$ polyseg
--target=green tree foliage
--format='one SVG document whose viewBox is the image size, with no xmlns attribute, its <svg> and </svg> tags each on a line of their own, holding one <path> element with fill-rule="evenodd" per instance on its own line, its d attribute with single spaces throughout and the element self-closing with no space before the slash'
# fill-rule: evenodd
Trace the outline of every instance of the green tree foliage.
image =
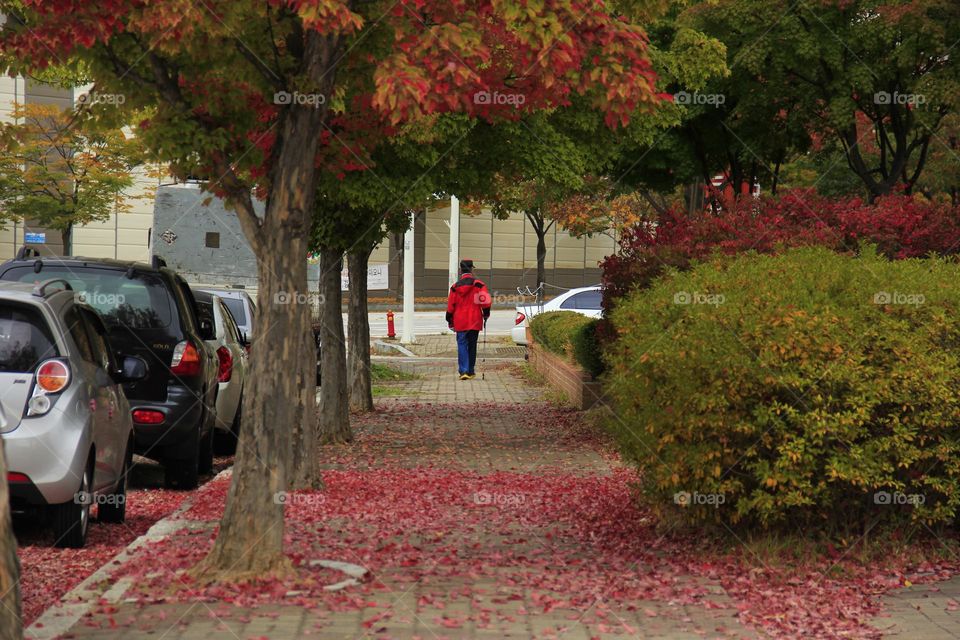
<svg viewBox="0 0 960 640">
<path fill-rule="evenodd" d="M 8 219 L 36 221 L 39 225 L 60 231 L 64 250 L 69 252 L 73 226 L 105 220 L 112 214 L 130 211 L 135 167 L 141 160 L 141 150 L 136 139 L 115 128 L 98 128 L 73 112 L 53 105 L 17 105 L 13 108 L 12 120 L 0 125 L 0 215 Z"/>
<path fill-rule="evenodd" d="M 721 0 L 697 3 L 682 14 L 680 21 L 723 41 L 728 50 L 731 77 L 710 89 L 725 94 L 730 112 L 717 135 L 734 137 L 749 159 L 763 166 L 784 161 L 792 152 L 805 152 L 810 135 L 832 136 L 841 146 L 846 163 L 874 198 L 898 188 L 911 190 L 921 177 L 933 146 L 944 144 L 939 135 L 945 117 L 960 108 L 960 65 L 952 51 L 960 36 L 960 5 L 950 0 L 857 0 L 846 2 L 823 1 L 791 3 L 760 0 Z"/>
</svg>

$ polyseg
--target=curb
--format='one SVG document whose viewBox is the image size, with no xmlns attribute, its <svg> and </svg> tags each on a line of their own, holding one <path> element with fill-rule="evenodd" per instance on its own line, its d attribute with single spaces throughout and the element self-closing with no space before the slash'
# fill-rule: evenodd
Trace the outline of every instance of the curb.
<svg viewBox="0 0 960 640">
<path fill-rule="evenodd" d="M 189 525 L 188 521 L 181 520 L 178 516 L 191 508 L 198 493 L 194 492 L 184 500 L 176 510 L 152 525 L 148 531 L 134 540 L 70 591 L 60 597 L 59 602 L 46 609 L 24 632 L 24 640 L 52 640 L 67 632 L 92 609 L 103 601 L 113 604 L 120 602 L 132 583 L 131 578 L 123 578 L 112 584 L 110 579 L 114 571 L 131 558 L 134 552 L 147 543 L 161 540 Z M 232 467 L 228 467 L 212 478 L 207 484 L 223 477 L 231 471 Z"/>
</svg>

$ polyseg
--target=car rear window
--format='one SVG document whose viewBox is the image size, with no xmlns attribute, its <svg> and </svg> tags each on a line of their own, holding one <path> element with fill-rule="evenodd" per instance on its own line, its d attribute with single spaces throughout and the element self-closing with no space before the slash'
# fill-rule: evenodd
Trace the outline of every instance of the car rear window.
<svg viewBox="0 0 960 640">
<path fill-rule="evenodd" d="M 0 372 L 24 373 L 34 371 L 41 361 L 59 355 L 47 324 L 45 320 L 38 310 L 29 307 L 0 302 Z"/>
<path fill-rule="evenodd" d="M 169 291 L 160 278 L 149 274 L 134 272 L 132 278 L 127 278 L 125 271 L 92 267 L 45 265 L 40 273 L 35 273 L 32 267 L 14 267 L 4 274 L 3 279 L 34 283 L 52 278 L 61 278 L 68 281 L 80 300 L 91 306 L 99 312 L 107 326 L 123 326 L 133 329 L 159 329 L 168 327 L 171 323 L 175 310 Z"/>
<path fill-rule="evenodd" d="M 602 309 L 602 291 L 598 290 L 592 290 L 573 295 L 561 304 L 561 309 L 598 310 Z"/>
<path fill-rule="evenodd" d="M 245 325 L 247 322 L 247 317 L 243 300 L 236 298 L 231 298 L 223 297 L 221 299 L 233 317 L 235 322 L 240 325 Z"/>
</svg>

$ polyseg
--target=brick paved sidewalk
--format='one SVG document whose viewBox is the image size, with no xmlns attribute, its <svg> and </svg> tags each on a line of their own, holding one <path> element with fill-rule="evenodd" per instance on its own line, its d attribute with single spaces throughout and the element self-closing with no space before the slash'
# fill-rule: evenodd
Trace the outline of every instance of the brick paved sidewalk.
<svg viewBox="0 0 960 640">
<path fill-rule="evenodd" d="M 885 637 L 907 640 L 917 639 L 930 640 L 953 640 L 960 637 L 960 578 L 954 578 L 940 583 L 915 585 L 892 592 L 883 598 L 885 613 L 873 620 L 871 624 L 884 632 Z"/>
<path fill-rule="evenodd" d="M 309 637 L 332 638 L 568 638 L 572 640 L 623 637 L 676 639 L 687 638 L 753 638 L 759 635 L 739 623 L 733 603 L 718 583 L 690 576 L 662 576 L 656 562 L 597 567 L 592 575 L 669 585 L 679 591 L 698 590 L 703 596 L 692 599 L 624 600 L 608 591 L 606 577 L 580 587 L 593 605 L 579 608 L 569 605 L 570 594 L 556 594 L 568 599 L 553 607 L 545 598 L 557 580 L 598 562 L 584 542 L 536 521 L 535 504 L 512 512 L 499 510 L 490 521 L 451 527 L 447 504 L 438 497 L 435 526 L 399 531 L 388 537 L 371 541 L 379 548 L 441 550 L 408 562 L 396 561 L 376 568 L 376 577 L 385 587 L 381 593 L 362 592 L 369 603 L 360 609 L 331 606 L 322 601 L 311 608 L 282 604 L 241 608 L 224 602 L 134 602 L 116 585 L 107 595 L 114 603 L 79 620 L 63 638 L 126 638 L 153 637 L 174 640 L 253 640 Z M 464 477 L 494 486 L 507 474 L 520 474 L 535 492 L 540 479 L 563 471 L 562 483 L 608 477 L 612 470 L 602 450 L 569 436 L 564 429 L 576 431 L 579 415 L 544 403 L 543 390 L 531 387 L 515 375 L 515 363 L 500 363 L 487 368 L 486 380 L 456 381 L 451 363 L 391 359 L 394 365 L 418 373 L 416 380 L 393 383 L 415 395 L 381 401 L 381 412 L 357 423 L 357 442 L 325 466 L 333 473 L 382 473 L 378 465 L 389 466 L 393 473 L 459 468 Z M 328 518 L 316 530 L 321 553 L 344 553 L 358 542 L 379 535 L 374 528 L 365 536 L 364 521 Z M 215 522 L 183 520 L 195 529 L 212 530 Z M 483 563 L 485 571 L 471 571 Z"/>
</svg>

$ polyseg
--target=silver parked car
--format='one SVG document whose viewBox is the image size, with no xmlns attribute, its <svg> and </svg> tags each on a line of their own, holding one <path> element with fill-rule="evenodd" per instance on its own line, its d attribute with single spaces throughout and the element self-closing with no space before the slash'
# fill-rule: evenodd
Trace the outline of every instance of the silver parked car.
<svg viewBox="0 0 960 640">
<path fill-rule="evenodd" d="M 127 476 L 132 457 L 133 427 L 130 408 L 120 383 L 141 379 L 147 372 L 146 362 L 136 357 L 124 357 L 119 364 L 106 338 L 107 331 L 99 315 L 63 280 L 50 280 L 38 285 L 8 282 L 0 282 L 0 430 L 6 454 L 11 505 L 13 512 L 49 511 L 57 547 L 83 547 L 89 528 L 92 504 L 97 504 L 100 522 L 123 522 L 125 514 Z"/>
<path fill-rule="evenodd" d="M 254 336 L 254 318 L 256 310 L 256 304 L 247 291 L 238 288 L 198 286 L 192 289 L 208 292 L 218 296 L 230 312 L 238 328 L 241 341 L 248 347 Z"/>
<path fill-rule="evenodd" d="M 240 428 L 241 418 L 242 397 L 248 364 L 248 353 L 241 333 L 230 310 L 221 297 L 204 290 L 194 289 L 193 293 L 196 301 L 200 318 L 209 322 L 214 329 L 214 338 L 205 341 L 216 353 L 219 361 L 218 382 L 218 390 L 216 402 L 216 442 L 218 450 L 223 453 L 231 453 L 235 450 Z"/>
</svg>

